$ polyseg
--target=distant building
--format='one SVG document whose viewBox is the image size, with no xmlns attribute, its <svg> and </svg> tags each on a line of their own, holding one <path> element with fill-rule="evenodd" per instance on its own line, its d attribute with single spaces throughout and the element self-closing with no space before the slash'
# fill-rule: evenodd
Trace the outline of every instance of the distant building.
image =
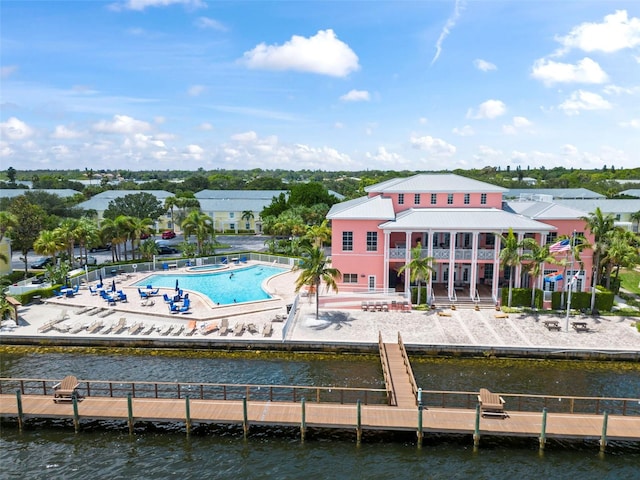
<svg viewBox="0 0 640 480">
<path fill-rule="evenodd" d="M 585 199 L 606 198 L 606 196 L 592 191 L 585 188 L 568 188 L 564 189 L 560 188 L 533 188 L 529 189 L 510 189 L 506 190 L 503 196 L 506 199 L 513 199 L 520 198 L 526 200 L 533 200 L 547 197 L 548 200 L 561 199 Z"/>
<path fill-rule="evenodd" d="M 25 194 L 27 192 L 43 192 L 51 194 L 56 195 L 62 198 L 66 198 L 71 197 L 82 192 L 71 189 L 0 189 L 0 198 L 14 198 L 21 195 Z"/>
<path fill-rule="evenodd" d="M 289 195 L 287 190 L 210 190 L 206 189 L 196 193 L 195 197 L 200 201 L 201 210 L 213 219 L 216 232 L 232 231 L 237 232 L 241 231 L 257 233 L 262 233 L 262 221 L 260 214 L 264 208 L 272 203 L 273 199 L 281 194 Z"/>
</svg>

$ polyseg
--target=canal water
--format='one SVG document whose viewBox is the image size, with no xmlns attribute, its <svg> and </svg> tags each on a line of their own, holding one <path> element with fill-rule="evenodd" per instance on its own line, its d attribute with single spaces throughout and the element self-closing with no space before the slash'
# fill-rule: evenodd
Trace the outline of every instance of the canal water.
<svg viewBox="0 0 640 480">
<path fill-rule="evenodd" d="M 636 444 L 612 444 L 602 456 L 595 442 L 549 442 L 542 456 L 535 440 L 482 438 L 480 449 L 474 452 L 470 436 L 429 437 L 419 450 L 413 434 L 365 433 L 361 446 L 356 445 L 354 432 L 310 431 L 306 441 L 301 443 L 298 429 L 251 427 L 249 438 L 244 440 L 240 426 L 197 426 L 188 438 L 182 425 L 139 425 L 131 437 L 125 424 L 117 422 L 84 423 L 78 435 L 69 422 L 29 421 L 21 434 L 13 422 L 4 421 L 0 426 L 0 478 L 52 479 L 208 478 L 287 479 L 313 478 L 324 479 L 381 479 L 398 478 L 497 479 L 541 477 L 547 479 L 640 479 L 640 447 Z M 0 355 L 0 375 L 4 377 L 59 378 L 71 373 L 82 379 L 101 380 L 114 379 L 129 380 L 342 386 L 384 388 L 379 359 L 375 356 L 246 354 L 139 352 L 112 354 L 30 352 L 25 354 L 9 351 Z M 640 364 L 571 362 L 411 358 L 417 381 L 423 389 L 476 391 L 483 386 L 500 392 L 562 395 L 640 397 Z"/>
</svg>

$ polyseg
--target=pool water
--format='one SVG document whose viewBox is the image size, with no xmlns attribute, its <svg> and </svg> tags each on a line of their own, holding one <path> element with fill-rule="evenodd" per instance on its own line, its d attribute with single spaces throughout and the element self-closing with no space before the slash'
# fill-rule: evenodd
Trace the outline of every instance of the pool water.
<svg viewBox="0 0 640 480">
<path fill-rule="evenodd" d="M 206 272 L 219 270 L 228 268 L 228 266 L 226 265 L 214 264 L 210 265 L 204 265 L 192 267 L 189 267 L 187 270 L 190 272 Z"/>
<path fill-rule="evenodd" d="M 225 305 L 271 299 L 270 295 L 262 289 L 261 285 L 265 279 L 277 274 L 285 272 L 287 270 L 279 267 L 255 265 L 230 271 L 188 274 L 180 273 L 156 275 L 152 275 L 138 282 L 134 286 L 145 286 L 151 284 L 155 288 L 159 287 L 174 289 L 178 279 L 179 288 L 186 290 L 195 291 L 207 296 L 216 304 Z"/>
</svg>

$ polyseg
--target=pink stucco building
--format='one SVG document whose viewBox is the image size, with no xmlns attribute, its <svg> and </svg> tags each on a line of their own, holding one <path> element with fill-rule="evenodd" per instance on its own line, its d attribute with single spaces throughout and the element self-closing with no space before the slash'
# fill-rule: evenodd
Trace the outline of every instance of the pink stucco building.
<svg viewBox="0 0 640 480">
<path fill-rule="evenodd" d="M 501 242 L 497 236 L 506 234 L 511 228 L 520 240 L 531 236 L 542 244 L 555 242 L 560 236 L 576 233 L 590 237 L 581 218 L 587 213 L 548 202 L 503 202 L 504 188 L 452 174 L 421 174 L 406 178 L 397 178 L 366 187 L 367 196 L 334 205 L 327 216 L 332 225 L 332 266 L 341 271 L 342 277 L 338 284 L 340 291 L 409 292 L 409 275 L 398 275 L 397 270 L 411 259 L 411 249 L 420 243 L 423 255 L 434 258 L 434 272 L 427 288 L 429 297 L 435 301 L 463 299 L 497 302 L 499 288 L 507 283 L 509 272 L 501 270 L 499 258 Z M 585 292 L 591 287 L 592 255 L 589 249 L 581 253 L 582 269 L 577 262 L 567 265 L 566 278 L 572 278 L 577 272 L 577 279 L 572 288 Z M 518 265 L 514 274 L 514 287 L 529 287 L 532 280 L 523 267 Z M 564 282 L 545 282 L 540 276 L 535 287 L 547 290 L 565 289 Z M 565 269 L 556 265 L 546 265 L 545 273 Z M 558 256 L 570 260 L 570 254 L 563 253 Z"/>
</svg>

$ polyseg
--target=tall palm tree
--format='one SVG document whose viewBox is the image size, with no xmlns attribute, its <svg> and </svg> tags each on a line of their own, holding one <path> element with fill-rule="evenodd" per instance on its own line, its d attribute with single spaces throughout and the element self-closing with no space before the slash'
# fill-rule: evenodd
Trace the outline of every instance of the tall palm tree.
<svg viewBox="0 0 640 480">
<path fill-rule="evenodd" d="M 192 210 L 186 217 L 182 223 L 181 227 L 186 237 L 193 235 L 195 235 L 198 247 L 198 251 L 200 254 L 203 252 L 204 244 L 207 239 L 212 238 L 214 234 L 213 219 L 209 216 L 197 210 Z"/>
<path fill-rule="evenodd" d="M 508 307 L 511 307 L 512 300 L 513 276 L 514 267 L 520 263 L 520 251 L 521 245 L 516 236 L 510 227 L 507 236 L 500 235 L 500 239 L 502 246 L 499 257 L 501 266 L 510 268 L 508 298 Z"/>
<path fill-rule="evenodd" d="M 296 270 L 300 270 L 300 274 L 296 282 L 296 287 L 295 291 L 298 292 L 304 286 L 309 286 L 314 289 L 316 297 L 316 320 L 319 316 L 319 291 L 322 281 L 326 284 L 328 289 L 338 291 L 336 280 L 341 276 L 340 271 L 330 266 L 331 260 L 325 256 L 323 250 L 319 248 L 311 246 L 307 246 L 303 248 L 303 256 L 295 267 Z"/>
<path fill-rule="evenodd" d="M 99 230 L 96 224 L 90 218 L 83 217 L 78 220 L 75 226 L 74 233 L 76 239 L 80 247 L 80 257 L 84 258 L 84 262 L 86 265 L 88 258 L 88 245 L 95 245 L 99 240 Z"/>
<path fill-rule="evenodd" d="M 42 255 L 53 257 L 54 261 L 53 263 L 56 264 L 56 260 L 58 253 L 64 251 L 66 248 L 66 244 L 61 238 L 55 230 L 42 230 L 38 237 L 34 242 L 33 247 L 35 252 Z"/>
<path fill-rule="evenodd" d="M 177 198 L 174 196 L 170 196 L 166 198 L 164 202 L 164 209 L 170 211 L 172 229 L 175 233 L 174 211 L 174 207 L 178 206 L 177 205 Z"/>
<path fill-rule="evenodd" d="M 422 257 L 422 247 L 419 242 L 411 251 L 411 258 L 410 262 L 402 266 L 398 270 L 398 274 L 403 273 L 408 268 L 411 282 L 417 282 L 418 289 L 417 296 L 417 304 L 421 304 L 421 284 L 423 280 L 426 281 L 430 278 L 433 271 L 433 257 Z"/>
<path fill-rule="evenodd" d="M 197 198 L 191 197 L 176 197 L 176 205 L 179 209 L 178 216 L 178 220 L 181 224 L 186 218 L 188 214 L 194 210 L 200 210 L 200 203 Z"/>
<path fill-rule="evenodd" d="M 549 251 L 549 244 L 541 245 L 533 238 L 525 238 L 522 245 L 525 250 L 521 258 L 528 262 L 525 267 L 532 279 L 531 286 L 532 293 L 531 298 L 531 308 L 535 308 L 536 280 L 540 278 L 545 264 L 554 264 L 558 263 L 557 261 Z"/>
<path fill-rule="evenodd" d="M 253 211 L 249 210 L 245 210 L 242 212 L 241 219 L 244 220 L 248 223 L 250 223 L 251 220 L 255 218 Z"/>
<path fill-rule="evenodd" d="M 607 233 L 613 229 L 615 220 L 613 216 L 609 214 L 605 215 L 598 206 L 595 211 L 586 216 L 580 218 L 586 222 L 586 226 L 594 237 L 592 246 L 593 252 L 593 266 L 592 285 L 591 310 L 593 311 L 595 307 L 595 288 L 598 284 L 600 273 L 602 268 L 601 259 L 606 251 L 606 245 Z"/>
<path fill-rule="evenodd" d="M 140 241 L 140 237 L 144 234 L 149 234 L 151 231 L 151 227 L 153 224 L 153 220 L 149 218 L 142 219 L 135 217 L 129 217 L 128 227 L 129 229 L 129 237 L 132 243 L 132 258 L 136 259 L 135 258 L 135 253 L 136 247 L 139 247 Z"/>
<path fill-rule="evenodd" d="M 62 251 L 66 251 L 67 259 L 71 262 L 73 258 L 74 247 L 76 239 L 76 235 L 77 219 L 66 219 L 61 222 L 59 226 L 53 230 L 53 231 L 60 241 L 65 244 L 65 249 Z"/>
<path fill-rule="evenodd" d="M 611 286 L 611 275 L 614 268 L 616 268 L 616 279 L 618 276 L 620 266 L 624 267 L 628 267 L 636 265 L 640 258 L 638 247 L 639 243 L 637 235 L 630 231 L 622 229 L 615 229 L 608 233 L 609 241 L 603 262 L 605 266 L 606 278 L 606 286 L 609 290 Z"/>
</svg>

